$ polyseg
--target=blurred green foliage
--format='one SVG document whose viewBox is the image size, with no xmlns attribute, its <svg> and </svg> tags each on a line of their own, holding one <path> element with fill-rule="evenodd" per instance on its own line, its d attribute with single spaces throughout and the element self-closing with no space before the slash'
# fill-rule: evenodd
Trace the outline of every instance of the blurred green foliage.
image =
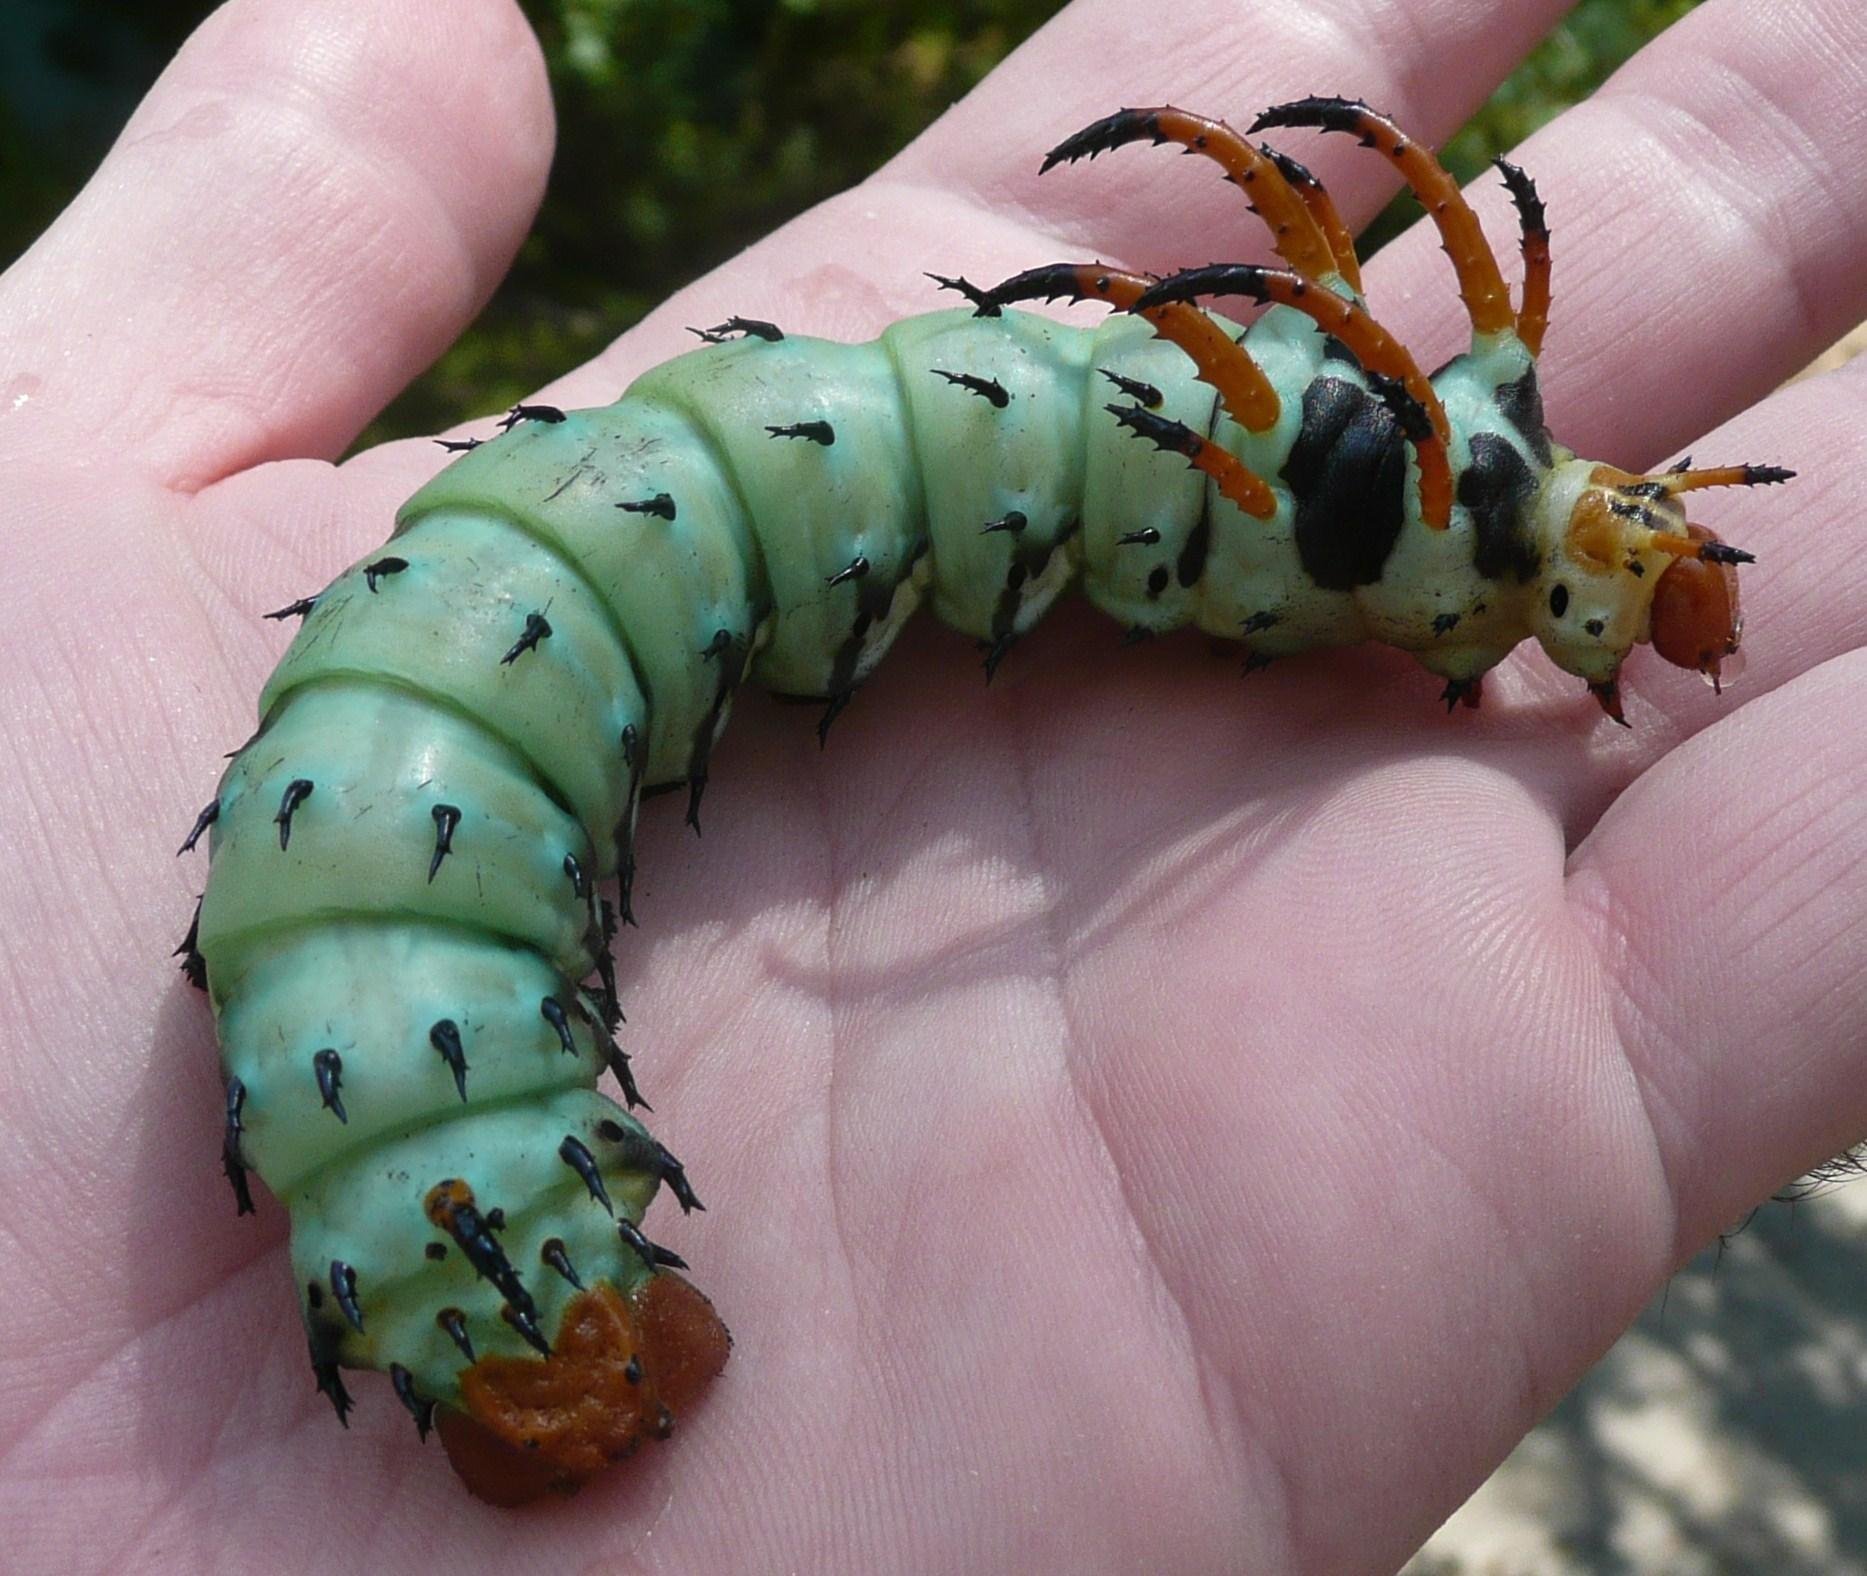
<svg viewBox="0 0 1867 1576">
<path fill-rule="evenodd" d="M 1053 0 L 751 0 L 522 0 L 545 46 L 559 118 L 559 144 L 549 194 L 509 281 L 469 335 L 390 409 L 370 437 L 434 430 L 462 416 L 497 408 L 600 349 L 665 296 L 828 194 L 854 184 L 902 147 L 1061 6 Z"/>
<path fill-rule="evenodd" d="M 667 294 L 822 197 L 856 182 L 906 143 L 1062 6 L 1056 0 L 616 0 L 520 0 L 544 41 L 558 110 L 560 141 L 549 194 L 509 279 L 470 331 L 386 411 L 362 441 L 438 430 L 506 404 L 595 352 Z M 0 259 L 20 253 L 87 175 L 141 92 L 208 8 L 203 0 L 8 0 L 10 26 L 0 33 Z M 1698 0 L 1583 0 L 1446 149 L 1448 164 L 1465 179 L 1581 96 Z M 1404 198 L 1380 217 L 1365 242 L 1370 250 L 1413 219 Z"/>
<path fill-rule="evenodd" d="M 1441 151 L 1443 162 L 1464 183 L 1478 178 L 1497 155 L 1507 152 L 1569 106 L 1588 96 L 1640 47 L 1693 9 L 1701 0 L 1584 0 L 1532 53 Z M 1378 217 L 1360 239 L 1366 256 L 1414 222 L 1420 210 L 1403 194 Z"/>
</svg>

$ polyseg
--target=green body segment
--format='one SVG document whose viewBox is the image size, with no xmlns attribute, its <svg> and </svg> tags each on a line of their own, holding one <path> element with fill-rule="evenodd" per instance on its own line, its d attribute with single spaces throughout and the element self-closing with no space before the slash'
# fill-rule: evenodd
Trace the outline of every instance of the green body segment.
<svg viewBox="0 0 1867 1576">
<path fill-rule="evenodd" d="M 1289 490 L 1268 522 L 1241 515 L 1179 456 L 1137 440 L 1105 408 L 1133 399 L 1106 372 L 1159 391 L 1158 413 L 1218 439 L 1279 483 L 1330 347 L 1305 316 L 1275 308 L 1251 330 L 1250 346 L 1287 397 L 1276 428 L 1248 435 L 1224 420 L 1183 356 L 1131 316 L 1085 331 L 1016 312 L 994 319 L 950 311 L 902 321 L 870 345 L 750 338 L 702 349 L 650 371 L 613 406 L 524 422 L 443 471 L 400 511 L 395 537 L 324 591 L 265 691 L 261 728 L 225 774 L 199 931 L 228 1074 L 245 1092 L 230 1150 L 290 1205 L 300 1297 L 321 1379 L 336 1365 L 406 1368 L 419 1397 L 452 1403 L 467 1359 L 445 1316 L 457 1311 L 476 1355 L 528 1353 L 503 1297 L 423 1210 L 428 1190 L 454 1177 L 470 1185 L 549 1337 L 574 1286 L 546 1251 L 553 1246 L 587 1286 L 606 1279 L 626 1291 L 652 1270 L 615 1222 L 637 1220 L 678 1166 L 594 1085 L 613 1056 L 603 998 L 579 987 L 606 954 L 608 928 L 591 883 L 628 866 L 636 807 L 644 787 L 700 783 L 739 681 L 836 701 L 863 680 L 920 600 L 959 630 L 1002 650 L 1073 583 L 1124 624 L 1161 631 L 1189 621 L 1226 638 L 1269 614 L 1268 651 L 1381 637 L 1427 653 L 1434 609 L 1485 598 L 1466 514 L 1433 540 L 1410 518 L 1398 550 L 1444 561 L 1430 590 L 1319 588 L 1299 562 Z M 1488 399 L 1514 369 L 1471 359 L 1456 372 Z M 609 1207 L 563 1154 L 571 1138 L 591 1157 Z M 353 1273 L 359 1329 L 335 1293 Z M 1336 358 L 1329 376 L 1366 388 L 1357 367 Z M 1499 622 L 1472 649 L 1521 638 Z"/>
</svg>

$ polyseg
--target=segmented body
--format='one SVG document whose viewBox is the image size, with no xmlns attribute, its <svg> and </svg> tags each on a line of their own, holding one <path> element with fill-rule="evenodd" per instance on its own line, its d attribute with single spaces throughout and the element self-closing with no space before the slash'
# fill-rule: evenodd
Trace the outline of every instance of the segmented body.
<svg viewBox="0 0 1867 1576">
<path fill-rule="evenodd" d="M 244 1209 L 249 1166 L 292 1209 L 292 1252 L 318 1383 L 345 1414 L 340 1366 L 385 1368 L 424 1431 L 436 1403 L 529 1446 L 600 1390 L 609 1414 L 545 1450 L 566 1482 L 667 1426 L 670 1399 L 725 1347 L 656 1346 L 642 1293 L 678 1261 L 637 1226 L 660 1183 L 697 1205 L 680 1164 L 595 1085 L 607 1068 L 636 1103 L 607 959 L 615 918 L 595 882 L 617 875 L 628 914 L 635 814 L 644 792 L 685 785 L 696 825 L 712 749 L 742 680 L 826 702 L 825 727 L 921 604 L 986 647 L 988 671 L 1070 585 L 1131 630 L 1198 626 L 1263 658 L 1372 639 L 1409 649 L 1471 700 L 1481 674 L 1532 633 L 1600 689 L 1646 629 L 1654 571 L 1679 556 L 1644 536 L 1608 555 L 1566 526 L 1589 485 L 1545 433 L 1531 342 L 1492 326 L 1425 387 L 1377 372 L 1323 325 L 1359 292 L 1352 270 L 1311 281 L 1337 305 L 1273 305 L 1242 338 L 1260 378 L 1250 404 L 1219 394 L 1153 317 L 1121 313 L 1090 329 L 1002 308 L 1016 290 L 897 323 L 868 345 L 832 344 L 737 319 L 600 410 L 529 408 L 430 482 L 400 512 L 393 540 L 291 612 L 305 622 L 260 699 L 261 730 L 234 758 L 193 836 L 211 827 L 212 875 L 188 948 L 215 1004 L 229 1089 L 225 1163 Z M 602 1286 L 628 1306 L 601 1375 L 563 1355 L 610 1314 L 588 1299 Z M 492 1392 L 555 1374 L 571 1388 L 506 1416 Z M 1182 327 L 1223 328 L 1212 355 L 1235 354 L 1236 327 L 1180 308 Z M 1427 458 L 1438 440 L 1450 489 L 1435 502 Z M 1090 294 L 1117 286 L 1078 268 Z M 1388 355 L 1360 326 L 1366 358 Z"/>
</svg>

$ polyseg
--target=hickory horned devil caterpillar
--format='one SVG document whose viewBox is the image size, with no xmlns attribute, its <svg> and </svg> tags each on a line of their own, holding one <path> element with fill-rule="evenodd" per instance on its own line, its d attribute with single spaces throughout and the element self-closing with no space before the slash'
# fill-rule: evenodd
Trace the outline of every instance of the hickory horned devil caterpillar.
<svg viewBox="0 0 1867 1576">
<path fill-rule="evenodd" d="M 943 621 L 987 644 L 987 674 L 1068 583 L 1140 634 L 1185 624 L 1244 643 L 1250 665 L 1315 647 L 1378 640 L 1417 654 L 1455 704 L 1477 705 L 1483 674 L 1530 636 L 1623 722 L 1616 676 L 1635 642 L 1714 679 L 1740 640 L 1735 551 L 1685 517 L 1681 497 L 1698 488 L 1782 481 L 1790 472 L 1752 465 L 1638 476 L 1573 456 L 1547 435 L 1535 369 L 1551 298 L 1544 210 L 1527 175 L 1499 161 L 1520 216 L 1525 281 L 1518 309 L 1460 189 L 1429 152 L 1361 103 L 1313 97 L 1266 111 L 1253 126 L 1347 131 L 1395 165 L 1440 230 L 1472 324 L 1472 347 L 1429 379 L 1364 306 L 1353 243 L 1322 185 L 1291 158 L 1178 108 L 1125 109 L 1059 144 L 1045 169 L 1137 141 L 1172 142 L 1216 160 L 1269 226 L 1285 268 L 1215 264 L 1157 279 L 1089 263 L 1039 267 L 989 289 L 937 276 L 972 306 L 901 320 L 868 345 L 812 341 L 736 317 L 600 410 L 522 406 L 402 507 L 391 544 L 275 616 L 304 623 L 261 696 L 259 732 L 235 756 L 183 848 L 212 828 L 210 881 L 180 955 L 216 1010 L 226 1081 L 224 1168 L 244 1213 L 251 1167 L 285 1204 L 316 1385 L 346 1419 L 343 1367 L 385 1369 L 424 1438 L 433 1422 L 472 1490 L 503 1503 L 578 1484 L 670 1424 L 726 1361 L 728 1338 L 710 1305 L 638 1224 L 659 1184 L 699 1208 L 680 1162 L 594 1086 L 609 1069 L 631 1109 L 642 1104 L 624 1052 L 609 942 L 630 911 L 633 830 L 643 795 L 684 785 L 695 828 L 711 752 L 741 678 L 827 702 L 826 729 L 925 595 Z M 1004 309 L 1058 295 L 1123 309 L 1092 330 Z M 1268 307 L 1245 334 L 1193 303 L 1228 294 Z"/>
</svg>

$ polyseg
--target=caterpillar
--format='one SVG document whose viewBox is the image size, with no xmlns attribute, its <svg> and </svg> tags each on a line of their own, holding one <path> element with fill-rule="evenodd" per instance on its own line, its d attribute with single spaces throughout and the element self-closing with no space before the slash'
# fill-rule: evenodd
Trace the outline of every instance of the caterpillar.
<svg viewBox="0 0 1867 1576">
<path fill-rule="evenodd" d="M 632 913 L 633 837 L 643 798 L 679 788 L 697 830 L 713 749 L 743 681 L 822 702 L 824 734 L 920 604 L 983 646 L 986 677 L 1071 584 L 1138 636 L 1189 624 L 1242 646 L 1249 668 L 1318 647 L 1376 640 L 1410 652 L 1443 683 L 1447 709 L 1478 706 L 1485 673 L 1531 638 L 1623 725 L 1619 672 L 1636 643 L 1717 683 L 1740 647 L 1739 551 L 1685 516 L 1690 491 L 1785 481 L 1791 472 L 1758 464 L 1635 475 L 1566 451 L 1547 432 L 1536 372 L 1551 302 L 1549 227 L 1531 178 L 1498 161 L 1519 217 L 1524 283 L 1515 305 L 1476 216 L 1434 155 L 1362 102 L 1310 97 L 1267 110 L 1245 131 L 1172 107 L 1119 110 L 1051 149 L 1044 170 L 1139 143 L 1173 144 L 1217 162 L 1269 226 L 1281 265 L 1212 264 L 1157 278 L 1090 261 L 1041 265 L 990 287 L 933 274 L 967 304 L 899 321 L 866 345 L 803 339 L 762 320 L 731 316 L 599 410 L 517 405 L 492 439 L 444 442 L 460 455 L 400 509 L 391 539 L 319 591 L 267 616 L 302 624 L 259 698 L 259 721 L 182 845 L 209 839 L 209 882 L 178 954 L 216 1016 L 226 1091 L 221 1165 L 244 1214 L 254 1171 L 291 1212 L 291 1255 L 316 1386 L 347 1421 L 346 1367 L 384 1370 L 423 1439 L 434 1427 L 471 1491 L 502 1504 L 576 1486 L 670 1427 L 728 1359 L 725 1325 L 641 1221 L 664 1185 L 683 1211 L 702 1207 L 682 1163 L 642 1125 L 609 945 Z M 1292 126 L 1350 134 L 1396 168 L 1440 229 L 1471 324 L 1471 348 L 1428 377 L 1367 308 L 1352 238 L 1320 181 L 1257 133 Z M 1113 308 L 1097 327 L 1070 326 L 1016 307 L 1059 297 Z M 1265 308 L 1247 330 L 1202 307 L 1223 296 Z"/>
</svg>

